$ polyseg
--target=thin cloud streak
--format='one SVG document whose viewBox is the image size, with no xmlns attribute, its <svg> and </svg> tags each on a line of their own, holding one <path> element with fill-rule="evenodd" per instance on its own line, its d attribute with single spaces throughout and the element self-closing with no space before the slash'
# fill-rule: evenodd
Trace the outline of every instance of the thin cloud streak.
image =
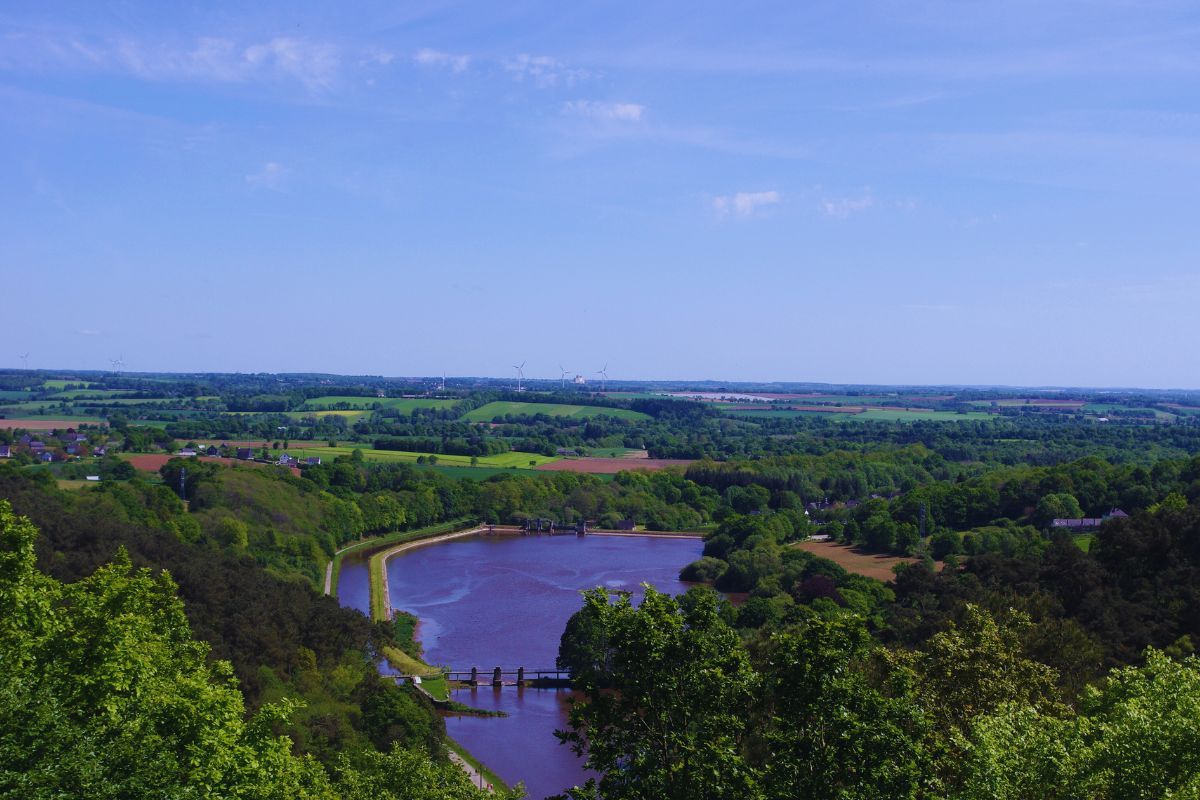
<svg viewBox="0 0 1200 800">
<path fill-rule="evenodd" d="M 755 192 L 739 192 L 731 195 L 717 196 L 713 198 L 712 205 L 717 214 L 722 217 L 732 214 L 739 218 L 746 218 L 752 216 L 762 208 L 777 204 L 781 201 L 781 194 L 775 190 Z"/>
<path fill-rule="evenodd" d="M 639 104 L 596 101 L 586 100 L 576 100 L 565 103 L 563 109 L 565 114 L 590 118 L 603 121 L 636 122 L 641 120 L 645 107 Z"/>
</svg>

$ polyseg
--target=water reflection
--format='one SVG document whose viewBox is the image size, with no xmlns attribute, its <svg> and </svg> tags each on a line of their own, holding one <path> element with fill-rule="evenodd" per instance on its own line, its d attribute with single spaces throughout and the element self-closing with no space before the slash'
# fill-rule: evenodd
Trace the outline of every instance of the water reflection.
<svg viewBox="0 0 1200 800">
<path fill-rule="evenodd" d="M 688 588 L 676 579 L 680 567 L 698 557 L 702 546 L 698 540 L 586 536 L 535 537 L 477 536 L 411 550 L 390 559 L 388 573 L 393 606 L 410 612 L 422 619 L 418 631 L 427 662 L 465 670 L 477 665 L 485 675 L 495 666 L 552 669 L 565 621 L 581 606 L 579 591 L 596 586 L 637 592 L 643 581 L 674 595 Z M 471 706 L 508 712 L 507 718 L 453 717 L 446 719 L 448 733 L 508 782 L 525 781 L 531 799 L 556 793 L 584 778 L 579 761 L 552 734 L 566 725 L 568 690 L 484 687 L 456 692 L 455 699 Z M 365 562 L 361 572 L 348 561 L 343 566 L 338 595 L 342 603 L 367 610 Z"/>
</svg>

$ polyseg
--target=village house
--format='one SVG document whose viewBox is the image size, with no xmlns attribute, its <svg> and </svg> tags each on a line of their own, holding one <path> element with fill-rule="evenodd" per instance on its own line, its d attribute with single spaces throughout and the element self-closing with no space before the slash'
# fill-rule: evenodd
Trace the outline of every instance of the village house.
<svg viewBox="0 0 1200 800">
<path fill-rule="evenodd" d="M 1095 531 L 1099 529 L 1103 523 L 1111 519 L 1127 518 L 1128 514 L 1119 508 L 1113 508 L 1101 518 L 1057 518 L 1052 520 L 1050 528 L 1075 532 Z"/>
<path fill-rule="evenodd" d="M 254 457 L 252 448 L 237 448 L 236 453 L 236 458 L 242 460 L 253 460 Z"/>
<path fill-rule="evenodd" d="M 12 449 L 10 445 L 4 444 L 6 445 L 0 445 L 0 458 L 8 458 L 12 457 Z"/>
<path fill-rule="evenodd" d="M 322 464 L 320 456 L 310 456 L 305 459 L 305 464 L 309 466 L 318 466 Z"/>
</svg>

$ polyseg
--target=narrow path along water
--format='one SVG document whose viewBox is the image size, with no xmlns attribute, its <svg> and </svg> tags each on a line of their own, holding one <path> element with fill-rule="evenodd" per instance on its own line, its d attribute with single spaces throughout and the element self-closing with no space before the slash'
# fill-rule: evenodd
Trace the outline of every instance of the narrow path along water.
<svg viewBox="0 0 1200 800">
<path fill-rule="evenodd" d="M 470 536 L 397 554 L 386 564 L 392 607 L 415 614 L 420 620 L 418 634 L 428 663 L 462 669 L 478 666 L 485 673 L 496 667 L 553 668 L 565 622 L 581 605 L 580 590 L 595 587 L 638 592 L 643 581 L 662 591 L 677 594 L 688 588 L 676 578 L 681 567 L 698 557 L 703 544 L 696 539 L 590 536 Z M 446 720 L 448 733 L 508 782 L 524 781 L 531 799 L 555 794 L 585 778 L 580 762 L 552 734 L 567 725 L 568 690 L 483 687 L 455 692 L 456 700 L 476 707 L 505 711 L 508 717 L 451 717 Z M 341 603 L 367 610 L 369 603 L 366 562 L 346 559 L 338 584 Z"/>
</svg>

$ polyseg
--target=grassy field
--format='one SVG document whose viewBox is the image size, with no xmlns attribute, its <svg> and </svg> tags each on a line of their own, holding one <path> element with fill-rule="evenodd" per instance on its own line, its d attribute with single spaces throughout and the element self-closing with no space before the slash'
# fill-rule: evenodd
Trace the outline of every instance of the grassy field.
<svg viewBox="0 0 1200 800">
<path fill-rule="evenodd" d="M 51 397 L 49 401 L 72 400 L 87 398 L 110 398 L 123 392 L 115 390 L 82 389 L 60 392 Z"/>
<path fill-rule="evenodd" d="M 31 395 L 27 392 L 16 390 L 0 390 L 0 401 L 20 401 L 28 399 Z"/>
<path fill-rule="evenodd" d="M 335 448 L 299 448 L 291 447 L 288 452 L 297 457 L 319 456 L 325 459 L 331 459 L 339 455 L 351 455 L 355 449 L 360 449 L 365 460 L 385 462 L 414 463 L 421 457 L 428 459 L 431 454 L 406 451 L 379 450 L 346 446 L 340 446 Z M 554 462 L 559 458 L 520 452 L 510 452 L 497 455 L 478 457 L 478 467 L 529 469 L 533 466 Z M 471 457 L 464 456 L 437 454 L 437 467 L 471 467 Z"/>
<path fill-rule="evenodd" d="M 365 417 L 369 416 L 373 412 L 361 410 L 336 410 L 326 411 L 309 410 L 305 411 L 300 411 L 286 412 L 287 416 L 292 419 L 302 419 L 306 417 L 313 417 L 322 418 L 330 416 L 337 416 L 345 418 L 347 422 L 352 424 Z"/>
<path fill-rule="evenodd" d="M 344 403 L 355 409 L 372 409 L 376 407 L 399 410 L 406 413 L 419 408 L 435 408 L 439 409 L 448 408 L 455 405 L 460 401 L 451 399 L 421 398 L 386 398 L 351 396 L 324 396 L 306 400 L 303 409 L 316 409 Z"/>
<path fill-rule="evenodd" d="M 496 401 L 464 414 L 463 419 L 476 422 L 490 422 L 495 418 L 507 415 L 528 416 L 543 414 L 554 417 L 567 417 L 583 419 L 601 415 L 622 419 L 649 419 L 648 415 L 625 409 L 615 409 L 590 406 L 547 403 Z"/>
<path fill-rule="evenodd" d="M 42 385 L 47 389 L 57 389 L 62 390 L 68 385 L 80 386 L 88 388 L 96 384 L 94 382 L 79 380 L 67 380 L 55 379 L 53 380 L 45 380 Z"/>
<path fill-rule="evenodd" d="M 1089 552 L 1096 535 L 1092 533 L 1072 534 L 1072 541 L 1085 553 Z"/>
</svg>

